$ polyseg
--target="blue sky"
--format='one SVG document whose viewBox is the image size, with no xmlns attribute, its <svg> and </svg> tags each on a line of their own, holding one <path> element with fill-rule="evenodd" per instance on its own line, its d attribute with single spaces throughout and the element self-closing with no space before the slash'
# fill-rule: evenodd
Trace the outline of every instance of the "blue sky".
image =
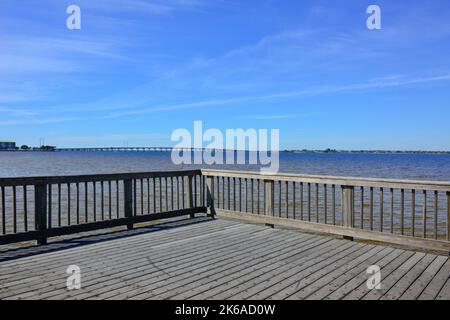
<svg viewBox="0 0 450 320">
<path fill-rule="evenodd" d="M 15 140 L 20 144 L 37 145 L 42 137 L 48 145 L 75 146 L 171 145 L 170 133 L 177 128 L 192 128 L 194 120 L 203 120 L 205 128 L 280 128 L 281 148 L 396 149 L 450 150 L 450 5 L 447 0 L 414 1 L 373 1 L 356 0 L 336 1 L 138 0 L 72 0 L 0 0 L 0 140 Z M 380 5 L 382 12 L 382 30 L 371 31 L 366 28 L 367 8 L 371 4 Z M 81 7 L 82 30 L 66 29 L 66 8 L 73 3 Z"/>
</svg>

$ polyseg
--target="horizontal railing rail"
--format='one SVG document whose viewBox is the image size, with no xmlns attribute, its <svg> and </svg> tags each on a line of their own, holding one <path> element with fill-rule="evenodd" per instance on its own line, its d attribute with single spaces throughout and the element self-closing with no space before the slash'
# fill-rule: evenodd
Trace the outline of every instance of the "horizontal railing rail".
<svg viewBox="0 0 450 320">
<path fill-rule="evenodd" d="M 22 177 L 0 178 L 0 186 L 14 186 L 40 184 L 74 183 L 81 182 L 91 182 L 108 181 L 123 180 L 124 178 L 131 179 L 137 179 L 167 177 L 188 176 L 201 175 L 201 170 L 184 170 L 182 171 L 166 171 L 156 172 L 134 173 L 125 173 L 103 174 L 82 175 L 60 176 L 46 176 L 26 177 Z"/>
<path fill-rule="evenodd" d="M 349 177 L 315 175 L 294 174 L 290 173 L 270 174 L 254 172 L 234 171 L 231 170 L 227 171 L 208 169 L 202 169 L 202 174 L 206 176 L 214 176 L 219 175 L 225 177 L 272 180 L 285 181 L 298 181 L 323 184 L 348 185 L 354 185 L 372 187 L 397 188 L 427 190 L 432 189 L 446 192 L 450 192 L 450 182 L 438 181 L 407 180 L 393 179 L 371 178 Z"/>
<path fill-rule="evenodd" d="M 352 238 L 359 238 L 430 249 L 450 251 L 450 182 L 382 179 L 342 177 L 290 174 L 278 174 L 270 175 L 253 172 L 202 170 L 202 174 L 206 177 L 211 211 L 220 214 L 270 224 L 276 224 L 291 227 L 297 227 L 307 230 L 341 235 Z"/>
<path fill-rule="evenodd" d="M 89 175 L 4 178 L 0 179 L 0 245 L 24 241 L 37 240 L 39 244 L 46 244 L 46 238 L 125 225 L 132 229 L 133 224 L 185 215 L 193 215 L 200 212 L 206 212 L 205 188 L 203 178 L 200 170 L 180 171 Z"/>
</svg>

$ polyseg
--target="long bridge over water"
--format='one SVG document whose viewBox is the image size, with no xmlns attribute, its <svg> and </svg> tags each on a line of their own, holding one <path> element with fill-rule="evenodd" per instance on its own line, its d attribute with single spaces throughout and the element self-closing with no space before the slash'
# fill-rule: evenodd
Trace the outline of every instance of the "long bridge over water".
<svg viewBox="0 0 450 320">
<path fill-rule="evenodd" d="M 156 152 L 161 152 L 184 151 L 202 151 L 207 149 L 199 148 L 189 148 L 167 147 L 153 147 L 148 147 L 89 147 L 67 148 L 56 148 L 55 151 L 60 151 L 67 152 L 71 151 L 84 152 L 92 152 L 107 151 L 114 152 L 129 151 Z"/>
</svg>

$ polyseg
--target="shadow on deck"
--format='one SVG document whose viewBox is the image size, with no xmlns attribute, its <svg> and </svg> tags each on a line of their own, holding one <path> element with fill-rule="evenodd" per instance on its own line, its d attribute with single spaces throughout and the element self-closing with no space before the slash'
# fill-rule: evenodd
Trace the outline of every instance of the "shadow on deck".
<svg viewBox="0 0 450 320">
<path fill-rule="evenodd" d="M 22 258 L 40 254 L 58 251 L 92 244 L 99 243 L 104 241 L 120 239 L 130 237 L 136 235 L 149 233 L 192 225 L 207 222 L 212 219 L 208 217 L 204 216 L 191 219 L 179 218 L 172 219 L 172 221 L 168 221 L 155 224 L 138 226 L 132 230 L 128 230 L 124 227 L 105 229 L 79 234 L 70 235 L 54 239 L 46 245 L 28 245 L 24 244 L 0 246 L 0 263 L 3 262 Z"/>
</svg>

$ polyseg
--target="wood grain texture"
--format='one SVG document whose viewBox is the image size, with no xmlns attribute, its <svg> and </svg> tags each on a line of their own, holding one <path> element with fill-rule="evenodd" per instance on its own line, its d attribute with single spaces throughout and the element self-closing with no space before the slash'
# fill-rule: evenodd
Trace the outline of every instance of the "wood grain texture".
<svg viewBox="0 0 450 320">
<path fill-rule="evenodd" d="M 64 242 L 0 252 L 0 299 L 108 299 L 112 300 L 127 299 L 273 299 L 446 299 L 450 294 L 450 261 L 448 257 L 343 240 L 330 236 L 307 234 L 296 230 L 274 229 L 219 217 L 215 219 L 197 217 L 192 219 L 178 219 L 161 224 L 116 233 L 106 233 L 89 235 Z M 66 268 L 74 263 L 81 268 L 81 290 L 68 291 L 66 287 Z M 375 264 L 380 266 L 382 277 L 382 290 L 369 290 L 366 286 L 368 267 Z"/>
</svg>

